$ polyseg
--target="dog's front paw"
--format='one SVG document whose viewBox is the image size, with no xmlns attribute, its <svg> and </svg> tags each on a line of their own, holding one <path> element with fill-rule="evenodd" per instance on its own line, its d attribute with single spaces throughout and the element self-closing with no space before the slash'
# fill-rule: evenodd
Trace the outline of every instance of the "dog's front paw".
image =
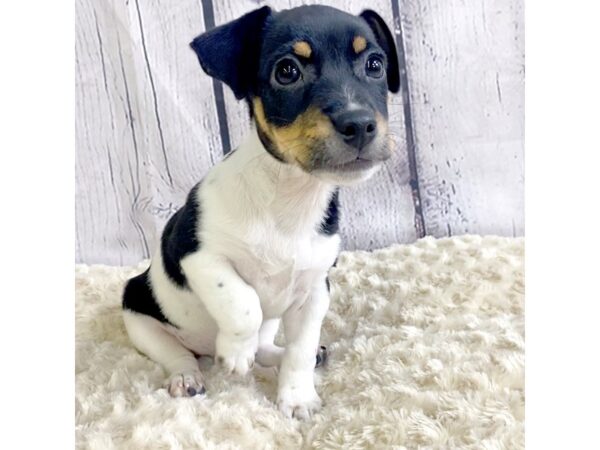
<svg viewBox="0 0 600 450">
<path fill-rule="evenodd" d="M 216 361 L 224 368 L 227 373 L 234 373 L 240 375 L 245 375 L 254 365 L 255 356 L 258 346 L 258 336 L 253 336 L 252 338 L 240 340 L 231 338 L 227 336 L 221 335 L 217 337 L 216 348 Z"/>
<path fill-rule="evenodd" d="M 204 387 L 202 374 L 198 371 L 187 372 L 172 374 L 166 381 L 164 386 L 172 397 L 192 397 L 196 395 L 202 395 L 206 392 Z"/>
<path fill-rule="evenodd" d="M 296 418 L 302 420 L 306 420 L 310 418 L 312 414 L 318 411 L 321 407 L 321 400 L 312 385 L 302 388 L 292 386 L 281 389 L 278 396 L 278 408 L 287 418 Z"/>
</svg>

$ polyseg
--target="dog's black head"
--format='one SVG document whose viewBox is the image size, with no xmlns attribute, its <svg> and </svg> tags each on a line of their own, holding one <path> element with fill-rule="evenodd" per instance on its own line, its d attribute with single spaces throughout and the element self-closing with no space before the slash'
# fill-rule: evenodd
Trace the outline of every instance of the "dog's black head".
<svg viewBox="0 0 600 450">
<path fill-rule="evenodd" d="M 268 7 L 263 7 L 197 37 L 191 44 L 205 72 L 230 86 L 238 99 L 248 99 L 261 141 L 273 156 L 288 163 L 296 164 L 314 175 L 340 182 L 365 179 L 390 156 L 391 147 L 387 124 L 387 91 L 397 92 L 399 85 L 398 63 L 393 37 L 380 15 L 368 10 L 356 17 L 331 7 L 312 5 L 275 13 Z"/>
</svg>

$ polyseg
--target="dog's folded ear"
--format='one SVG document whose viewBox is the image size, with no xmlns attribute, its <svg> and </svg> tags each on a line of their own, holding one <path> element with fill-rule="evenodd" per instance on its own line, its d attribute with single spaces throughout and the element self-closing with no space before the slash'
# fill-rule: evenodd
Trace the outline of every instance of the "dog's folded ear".
<svg viewBox="0 0 600 450">
<path fill-rule="evenodd" d="M 237 99 L 242 99 L 248 95 L 254 83 L 258 68 L 261 41 L 263 28 L 266 20 L 271 13 L 271 9 L 267 6 L 248 13 L 238 19 L 210 30 L 195 38 L 190 45 L 197 55 L 202 68 L 207 74 L 224 82 L 232 89 Z"/>
<path fill-rule="evenodd" d="M 394 93 L 398 92 L 400 84 L 399 77 L 399 69 L 398 58 L 394 38 L 384 20 L 375 12 L 371 10 L 365 10 L 359 16 L 364 19 L 372 30 L 380 47 L 385 51 L 388 62 L 387 77 L 388 89 Z"/>
</svg>

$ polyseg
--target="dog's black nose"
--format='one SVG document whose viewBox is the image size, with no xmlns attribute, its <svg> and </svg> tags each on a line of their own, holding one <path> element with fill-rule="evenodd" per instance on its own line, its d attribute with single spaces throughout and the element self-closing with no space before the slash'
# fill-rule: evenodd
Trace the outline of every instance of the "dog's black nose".
<svg viewBox="0 0 600 450">
<path fill-rule="evenodd" d="M 365 110 L 351 110 L 340 113 L 331 119 L 336 129 L 340 134 L 346 143 L 360 150 L 373 140 L 377 131 L 377 126 L 373 114 Z"/>
</svg>

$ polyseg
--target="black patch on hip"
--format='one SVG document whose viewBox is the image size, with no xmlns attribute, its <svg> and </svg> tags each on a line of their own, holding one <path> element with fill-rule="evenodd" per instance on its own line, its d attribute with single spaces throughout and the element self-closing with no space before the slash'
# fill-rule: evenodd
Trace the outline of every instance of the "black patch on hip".
<svg viewBox="0 0 600 450">
<path fill-rule="evenodd" d="M 189 254 L 197 251 L 201 244 L 197 235 L 197 229 L 200 219 L 201 209 L 198 203 L 197 192 L 201 184 L 197 184 L 190 192 L 185 203 L 168 221 L 162 235 L 161 242 L 161 248 L 163 264 L 165 271 L 170 279 L 178 286 L 184 288 L 188 287 L 187 280 L 180 266 L 180 261 Z"/>
<path fill-rule="evenodd" d="M 138 313 L 147 315 L 163 323 L 173 325 L 166 317 L 163 313 L 154 296 L 150 286 L 149 275 L 149 269 L 143 273 L 129 280 L 126 285 L 123 296 L 122 305 L 123 309 L 129 310 Z"/>
</svg>

